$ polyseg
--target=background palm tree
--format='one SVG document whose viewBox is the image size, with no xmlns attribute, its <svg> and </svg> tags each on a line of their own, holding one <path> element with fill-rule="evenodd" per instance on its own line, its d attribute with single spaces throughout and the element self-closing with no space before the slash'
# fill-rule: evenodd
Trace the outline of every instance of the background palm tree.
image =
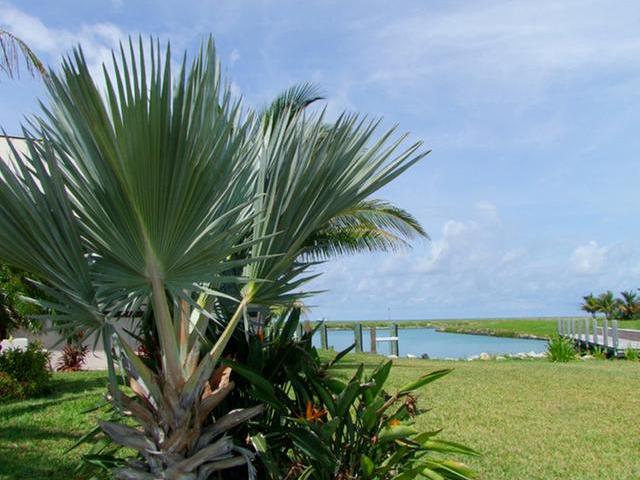
<svg viewBox="0 0 640 480">
<path fill-rule="evenodd" d="M 20 69 L 21 57 L 28 72 L 32 75 L 46 75 L 46 69 L 43 63 L 29 46 L 23 41 L 10 32 L 0 28 L 0 71 L 11 78 L 19 75 Z"/>
<path fill-rule="evenodd" d="M 640 304 L 637 293 L 633 291 L 622 291 L 620 294 L 620 298 L 617 303 L 618 305 L 618 315 L 621 320 L 630 320 L 636 318 L 640 313 Z"/>
<path fill-rule="evenodd" d="M 599 310 L 599 306 L 598 299 L 591 293 L 583 297 L 583 302 L 581 306 L 582 310 L 590 314 L 595 319 L 596 314 Z"/>
<path fill-rule="evenodd" d="M 604 314 L 605 318 L 609 319 L 613 317 L 616 311 L 618 306 L 618 302 L 614 295 L 612 291 L 608 291 L 601 294 L 597 297 L 597 311 Z"/>
<path fill-rule="evenodd" d="M 260 406 L 231 411 L 215 419 L 209 414 L 235 386 L 218 361 L 249 305 L 284 306 L 304 295 L 298 289 L 316 275 L 309 272 L 315 262 L 303 258 L 309 237 L 344 212 L 357 206 L 424 156 L 419 142 L 402 149 L 392 130 L 378 134 L 378 123 L 345 113 L 329 126 L 322 115 L 271 116 L 266 129 L 263 117 L 241 111 L 241 102 L 222 87 L 218 62 L 211 40 L 189 65 L 185 59 L 177 76 L 172 75 L 170 50 L 152 42 L 146 51 L 141 42 L 122 49 L 112 71 L 105 70 L 106 93 L 100 94 L 80 49 L 63 62 L 61 74 L 52 74 L 47 84 L 51 104 L 30 130 L 24 130 L 29 152 L 23 155 L 14 149 L 11 167 L 0 161 L 0 259 L 40 277 L 39 287 L 48 298 L 33 301 L 52 312 L 42 318 L 52 318 L 69 331 L 100 332 L 107 355 L 111 354 L 113 340 L 119 346 L 133 396 L 118 389 L 113 362 L 109 361 L 110 399 L 119 412 L 136 420 L 137 429 L 119 418 L 100 426 L 116 442 L 139 452 L 139 458 L 118 467 L 115 478 L 158 479 L 207 479 L 217 470 L 246 463 L 251 474 L 250 453 L 233 443 L 225 431 L 262 411 Z M 137 311 L 146 304 L 158 337 L 159 364 L 148 366 L 133 351 L 130 340 L 113 328 L 123 311 Z M 211 342 L 204 334 L 218 313 L 208 309 L 223 297 L 234 305 Z M 231 299 L 222 291 L 231 285 L 241 285 L 239 295 Z"/>
</svg>

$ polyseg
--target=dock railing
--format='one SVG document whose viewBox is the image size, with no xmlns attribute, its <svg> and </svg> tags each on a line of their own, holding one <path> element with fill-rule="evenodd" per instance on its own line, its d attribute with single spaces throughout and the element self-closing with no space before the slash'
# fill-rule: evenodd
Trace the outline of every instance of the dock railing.
<svg viewBox="0 0 640 480">
<path fill-rule="evenodd" d="M 618 320 L 614 319 L 602 318 L 602 327 L 599 326 L 599 319 L 595 318 L 590 319 L 586 318 L 582 319 L 574 319 L 558 319 L 557 324 L 557 331 L 558 335 L 566 338 L 570 338 L 577 346 L 588 348 L 601 348 L 605 351 L 614 355 L 618 355 L 629 349 L 640 350 L 640 331 L 627 329 L 619 329 Z"/>
<path fill-rule="evenodd" d="M 395 322 L 389 327 L 390 331 L 389 336 L 378 336 L 378 329 L 374 326 L 368 327 L 370 340 L 369 343 L 369 352 L 374 353 L 378 353 L 378 345 L 382 343 L 388 343 L 390 347 L 390 356 L 399 356 L 399 325 Z M 365 352 L 364 337 L 363 333 L 365 329 L 361 322 L 353 322 L 354 346 L 355 353 L 360 353 Z M 333 347 L 330 342 L 330 337 L 328 325 L 324 319 L 318 331 L 320 338 L 320 347 L 323 349 L 328 349 Z"/>
</svg>

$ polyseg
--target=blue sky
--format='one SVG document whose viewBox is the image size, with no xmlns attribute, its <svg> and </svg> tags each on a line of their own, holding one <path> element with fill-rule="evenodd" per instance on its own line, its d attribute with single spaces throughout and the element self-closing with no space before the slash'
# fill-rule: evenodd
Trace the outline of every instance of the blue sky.
<svg viewBox="0 0 640 480">
<path fill-rule="evenodd" d="M 212 32 L 232 85 L 252 105 L 261 106 L 281 90 L 297 82 L 316 81 L 328 98 L 327 107 L 332 116 L 345 109 L 383 117 L 388 125 L 397 123 L 415 139 L 422 139 L 433 154 L 378 195 L 413 212 L 431 234 L 431 242 L 418 242 L 411 251 L 399 254 L 358 255 L 325 264 L 325 274 L 311 287 L 330 290 L 312 299 L 312 318 L 348 319 L 468 317 L 577 314 L 580 296 L 591 291 L 640 288 L 639 208 L 640 152 L 640 3 L 633 1 L 479 1 L 317 2 L 101 1 L 11 2 L 0 0 L 0 26 L 20 35 L 52 66 L 79 41 L 94 68 L 109 56 L 109 49 L 130 34 L 156 35 L 171 40 L 176 52 L 195 49 L 203 38 Z M 38 111 L 36 97 L 44 97 L 41 84 L 25 75 L 19 81 L 0 81 L 0 127 L 16 134 L 22 117 Z"/>
</svg>

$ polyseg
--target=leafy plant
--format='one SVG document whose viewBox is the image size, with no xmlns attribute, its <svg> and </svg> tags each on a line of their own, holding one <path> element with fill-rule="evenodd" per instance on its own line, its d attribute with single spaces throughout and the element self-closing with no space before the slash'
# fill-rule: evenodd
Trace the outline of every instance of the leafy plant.
<svg viewBox="0 0 640 480">
<path fill-rule="evenodd" d="M 332 377 L 315 385 L 316 397 L 307 401 L 306 409 L 289 428 L 294 444 L 298 447 L 294 465 L 298 466 L 299 478 L 336 479 L 410 479 L 423 477 L 428 478 L 463 479 L 475 478 L 474 473 L 463 464 L 443 457 L 442 454 L 478 455 L 474 451 L 462 445 L 442 440 L 437 437 L 439 431 L 419 433 L 412 425 L 412 418 L 419 413 L 415 390 L 447 374 L 451 370 L 439 370 L 423 376 L 392 394 L 388 394 L 383 388 L 393 365 L 389 360 L 369 375 L 365 375 L 362 364 L 349 382 L 343 383 Z"/>
<path fill-rule="evenodd" d="M 74 342 L 65 344 L 60 358 L 59 358 L 56 366 L 56 370 L 62 372 L 75 372 L 81 370 L 84 364 L 89 350 L 89 346 Z"/>
<path fill-rule="evenodd" d="M 640 359 L 640 354 L 637 350 L 630 347 L 626 348 L 624 354 L 626 360 L 633 361 L 639 361 Z"/>
<path fill-rule="evenodd" d="M 548 342 L 547 357 L 551 362 L 567 362 L 575 359 L 576 355 L 576 351 L 571 340 L 560 336 L 555 336 Z"/>
<path fill-rule="evenodd" d="M 607 354 L 605 350 L 601 347 L 597 346 L 592 349 L 591 355 L 592 353 L 593 357 L 599 360 L 606 360 L 607 358 Z"/>
<path fill-rule="evenodd" d="M 16 398 L 29 398 L 46 392 L 49 386 L 50 374 L 48 366 L 50 355 L 36 342 L 32 342 L 24 349 L 7 349 L 0 351 L 0 372 L 2 376 L 2 384 L 0 396 Z"/>
<path fill-rule="evenodd" d="M 23 297 L 32 295 L 38 291 L 27 283 L 24 278 L 24 272 L 0 263 L 0 340 L 8 337 L 14 329 L 25 328 L 32 331 L 36 331 L 40 329 L 39 323 L 30 319 L 32 315 L 39 313 L 39 309 L 33 305 L 23 300 Z"/>
<path fill-rule="evenodd" d="M 12 376 L 7 373 L 0 371 L 0 400 L 10 399 L 15 398 L 24 398 L 24 397 L 20 383 Z"/>
<path fill-rule="evenodd" d="M 463 446 L 437 439 L 438 432 L 420 433 L 412 427 L 412 418 L 419 413 L 415 390 L 447 374 L 448 370 L 434 372 L 421 378 L 392 394 L 385 392 L 384 386 L 393 365 L 388 361 L 368 376 L 360 366 L 355 376 L 345 383 L 340 377 L 340 363 L 350 349 L 339 354 L 330 362 L 322 362 L 311 342 L 314 331 L 305 332 L 301 339 L 293 338 L 300 321 L 299 308 L 293 310 L 266 323 L 263 335 L 251 337 L 248 351 L 243 361 L 227 361 L 236 375 L 248 382 L 249 389 L 240 388 L 235 394 L 242 393 L 247 397 L 234 399 L 235 403 L 261 401 L 265 406 L 265 412 L 247 431 L 263 462 L 261 477 L 277 479 L 311 478 L 320 480 L 373 478 L 380 479 L 427 477 L 431 475 L 454 479 L 473 478 L 473 474 L 464 465 L 443 458 L 440 454 L 447 453 L 476 455 L 473 451 Z"/>
</svg>

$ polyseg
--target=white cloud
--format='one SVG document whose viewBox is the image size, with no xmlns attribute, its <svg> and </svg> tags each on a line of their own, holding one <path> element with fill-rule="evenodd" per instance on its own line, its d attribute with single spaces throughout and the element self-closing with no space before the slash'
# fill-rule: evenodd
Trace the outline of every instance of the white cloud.
<svg viewBox="0 0 640 480">
<path fill-rule="evenodd" d="M 37 17 L 28 14 L 8 3 L 0 1 L 0 23 L 3 27 L 23 40 L 38 54 L 52 62 L 57 63 L 63 55 L 69 53 L 72 48 L 81 44 L 85 57 L 90 68 L 94 72 L 99 72 L 102 62 L 110 62 L 111 54 L 111 49 L 118 46 L 119 41 L 127 39 L 127 35 L 117 26 L 111 23 L 104 22 L 78 25 L 74 30 L 49 27 Z"/>
<path fill-rule="evenodd" d="M 442 10 L 426 9 L 392 20 L 380 32 L 370 61 L 378 67 L 372 75 L 373 80 L 383 82 L 423 83 L 426 79 L 435 80 L 443 77 L 467 88 L 475 84 L 491 85 L 494 95 L 506 101 L 515 90 L 519 98 L 523 95 L 534 96 L 550 84 L 563 81 L 567 76 L 577 76 L 586 70 L 628 69 L 633 64 L 636 70 L 640 53 L 640 38 L 636 26 L 636 15 L 628 15 L 635 2 L 617 2 L 615 8 L 605 2 L 577 0 L 558 2 L 547 0 L 535 2 L 516 2 L 500 0 L 488 2 L 462 2 L 455 8 Z M 473 97 L 477 92 L 470 88 L 468 97 Z"/>
<path fill-rule="evenodd" d="M 607 261 L 611 250 L 611 246 L 599 246 L 596 241 L 591 241 L 586 244 L 576 247 L 571 258 L 571 268 L 575 273 L 585 275 L 593 275 L 601 273 L 607 265 Z"/>
<path fill-rule="evenodd" d="M 237 49 L 233 49 L 230 54 L 229 57 L 230 65 L 232 66 L 239 60 L 241 56 L 239 50 Z"/>
</svg>

